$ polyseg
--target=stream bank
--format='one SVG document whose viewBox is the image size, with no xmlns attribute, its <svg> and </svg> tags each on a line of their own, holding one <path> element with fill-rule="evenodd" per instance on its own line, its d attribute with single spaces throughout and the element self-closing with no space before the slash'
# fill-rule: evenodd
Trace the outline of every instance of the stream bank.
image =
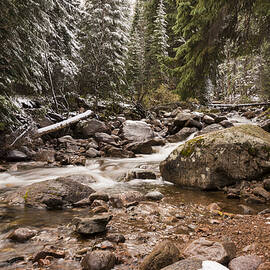
<svg viewBox="0 0 270 270">
<path fill-rule="evenodd" d="M 82 202 L 79 206 L 69 205 L 60 209 L 25 208 L 21 206 L 8 205 L 3 201 L 0 208 L 1 235 L 0 246 L 0 266 L 5 269 L 81 269 L 81 262 L 87 252 L 107 250 L 115 256 L 113 269 L 139 269 L 146 257 L 157 244 L 169 239 L 181 253 L 190 242 L 201 237 L 217 241 L 226 236 L 236 244 L 236 256 L 251 254 L 261 256 L 263 261 L 269 261 L 269 214 L 267 210 L 258 215 L 262 211 L 268 208 L 268 204 L 256 204 L 248 205 L 239 197 L 233 200 L 221 191 L 204 192 L 182 189 L 160 179 L 159 164 L 178 145 L 195 131 L 203 132 L 224 127 L 215 121 L 224 121 L 228 127 L 243 119 L 237 115 L 233 118 L 219 115 L 196 113 L 177 109 L 177 113 L 163 113 L 164 118 L 160 120 L 131 121 L 119 116 L 120 125 L 109 129 L 106 123 L 103 132 L 88 133 L 89 138 L 76 138 L 75 133 L 54 138 L 44 138 L 30 150 L 38 153 L 43 150 L 51 153 L 37 159 L 35 154 L 27 156 L 35 160 L 30 162 L 3 163 L 2 168 L 4 172 L 0 174 L 1 198 L 5 198 L 4 194 L 15 194 L 19 187 L 44 180 L 75 175 L 83 175 L 92 179 L 91 188 L 104 195 Z M 79 224 L 85 222 L 84 218 L 92 218 L 101 213 L 108 216 L 103 232 L 85 235 Z M 34 235 L 21 244 L 12 234 L 16 228 L 28 228 Z M 90 148 L 100 152 L 100 157 L 87 157 L 86 153 Z M 57 159 L 59 152 L 69 158 Z M 165 140 L 173 143 L 163 146 Z M 117 155 L 129 153 L 124 158 Z M 238 206 L 243 203 L 246 208 Z M 136 129 L 130 126 L 135 123 Z M 90 123 L 101 121 L 96 119 Z M 19 148 L 15 151 L 20 151 L 24 149 Z M 127 121 L 126 126 L 122 124 Z M 99 258 L 104 258 L 99 254 Z"/>
</svg>

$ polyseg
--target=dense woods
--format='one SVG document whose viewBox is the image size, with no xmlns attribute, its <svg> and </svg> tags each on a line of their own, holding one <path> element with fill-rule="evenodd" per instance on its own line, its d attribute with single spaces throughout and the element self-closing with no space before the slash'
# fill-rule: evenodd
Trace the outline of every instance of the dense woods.
<svg viewBox="0 0 270 270">
<path fill-rule="evenodd" d="M 65 0 L 49 1 L 32 0 L 23 3 L 19 1 L 3 0 L 0 4 L 0 111 L 3 125 L 8 120 L 12 119 L 12 114 L 8 108 L 14 106 L 10 99 L 15 95 L 34 95 L 52 100 L 51 105 L 55 109 L 68 107 L 67 97 L 74 94 L 92 98 L 96 103 L 101 100 L 112 100 L 116 102 L 125 100 L 145 106 L 179 100 L 194 98 L 205 103 L 215 99 L 235 102 L 239 101 L 266 100 L 270 94 L 269 70 L 270 54 L 270 4 L 268 0 L 215 1 L 193 0 L 137 0 L 133 3 L 126 0 L 104 1 L 87 0 L 83 2 L 76 0 Z"/>
</svg>

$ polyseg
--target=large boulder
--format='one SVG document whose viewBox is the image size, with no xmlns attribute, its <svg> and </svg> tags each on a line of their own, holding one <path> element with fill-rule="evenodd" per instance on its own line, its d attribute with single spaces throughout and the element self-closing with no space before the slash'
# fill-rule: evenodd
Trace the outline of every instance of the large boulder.
<svg viewBox="0 0 270 270">
<path fill-rule="evenodd" d="M 88 119 L 90 120 L 81 121 L 78 125 L 78 132 L 77 130 L 78 135 L 83 137 L 84 138 L 88 138 L 94 135 L 99 132 L 100 133 L 107 133 L 109 132 L 109 128 L 102 122 L 98 120 L 94 119 Z"/>
<path fill-rule="evenodd" d="M 20 188 L 16 191 L 11 193 L 12 194 L 7 195 L 6 200 L 9 204 L 16 205 L 24 205 L 30 207 L 45 207 L 51 209 L 58 209 L 72 204 L 90 196 L 90 194 L 96 192 L 92 188 L 79 182 L 81 180 L 86 183 L 92 182 L 90 177 L 88 182 L 86 180 L 87 176 L 81 176 L 75 175 L 74 178 L 71 176 L 67 177 L 63 177 L 53 180 L 48 180 L 36 183 L 26 186 Z"/>
<path fill-rule="evenodd" d="M 259 179 L 270 171 L 270 135 L 258 126 L 250 125 L 242 125 L 227 129 L 206 134 L 195 138 L 176 148 L 168 157 L 165 161 L 161 162 L 160 166 L 161 174 L 164 180 L 169 181 L 182 186 L 193 187 L 201 189 L 218 189 L 228 185 L 234 184 L 244 180 L 248 180 Z"/>
<path fill-rule="evenodd" d="M 137 121 L 127 120 L 123 123 L 122 130 L 122 137 L 127 140 L 129 141 L 133 141 L 140 142 L 154 138 L 154 132 L 150 125 L 142 121 Z"/>
</svg>

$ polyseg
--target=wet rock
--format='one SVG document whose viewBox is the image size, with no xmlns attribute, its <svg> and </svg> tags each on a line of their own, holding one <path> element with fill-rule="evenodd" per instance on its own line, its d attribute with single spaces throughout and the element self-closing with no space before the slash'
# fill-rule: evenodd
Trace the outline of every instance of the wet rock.
<svg viewBox="0 0 270 270">
<path fill-rule="evenodd" d="M 59 250 L 55 250 L 51 249 L 47 250 L 46 249 L 42 251 L 40 251 L 34 256 L 33 261 L 34 262 L 38 262 L 40 260 L 44 259 L 49 256 L 51 257 L 60 259 L 61 258 L 65 258 L 65 253 L 63 251 Z"/>
<path fill-rule="evenodd" d="M 147 140 L 154 138 L 154 133 L 150 125 L 142 121 L 137 121 L 127 120 L 123 123 L 122 130 L 122 137 L 127 140 L 130 141 L 135 142 L 139 142 Z"/>
<path fill-rule="evenodd" d="M 89 200 L 91 203 L 96 200 L 101 200 L 106 202 L 109 201 L 109 197 L 107 193 L 99 192 L 94 192 L 96 193 L 92 193 L 89 197 Z"/>
<path fill-rule="evenodd" d="M 127 207 L 131 205 L 132 204 L 137 203 L 143 200 L 143 194 L 137 191 L 128 191 L 119 194 L 115 194 L 110 197 L 110 202 L 113 207 L 118 208 Z"/>
<path fill-rule="evenodd" d="M 94 190 L 88 186 L 82 184 L 76 181 L 77 176 L 73 176 L 75 180 L 72 180 L 72 176 L 68 177 L 64 177 L 53 180 L 48 180 L 32 184 L 31 185 L 22 187 L 7 196 L 6 201 L 10 204 L 14 205 L 19 204 L 23 204 L 30 207 L 45 207 L 47 203 L 50 208 L 56 205 L 58 209 L 60 205 L 63 206 L 71 205 L 85 198 L 89 197 L 90 194 L 94 192 Z"/>
<path fill-rule="evenodd" d="M 209 125 L 204 128 L 200 131 L 199 130 L 198 135 L 201 135 L 216 131 L 224 129 L 220 124 L 213 124 Z"/>
<path fill-rule="evenodd" d="M 232 270 L 257 270 L 257 269 L 262 262 L 262 259 L 259 257 L 255 255 L 245 255 L 247 256 L 242 256 L 232 259 L 229 264 L 229 269 Z"/>
<path fill-rule="evenodd" d="M 145 196 L 146 200 L 158 201 L 161 200 L 164 196 L 161 192 L 157 191 L 151 191 L 153 192 L 148 192 Z"/>
<path fill-rule="evenodd" d="M 263 184 L 265 190 L 270 191 L 270 178 L 266 178 L 268 179 L 264 179 Z"/>
<path fill-rule="evenodd" d="M 219 124 L 225 128 L 233 127 L 235 125 L 233 123 L 228 120 L 224 120 L 219 123 Z"/>
<path fill-rule="evenodd" d="M 38 233 L 36 232 L 38 231 L 27 228 L 18 228 L 11 232 L 7 237 L 7 239 L 14 240 L 12 241 L 19 242 L 25 242 L 32 238 L 33 237 Z"/>
<path fill-rule="evenodd" d="M 152 154 L 153 152 L 152 145 L 147 142 L 149 141 L 144 141 L 146 142 L 137 142 L 131 143 L 126 146 L 126 149 L 129 151 L 131 151 L 136 154 Z"/>
<path fill-rule="evenodd" d="M 161 162 L 160 167 L 161 174 L 164 180 L 172 182 L 181 186 L 194 187 L 205 190 L 210 189 L 219 189 L 225 186 L 239 183 L 244 179 L 255 179 L 267 173 L 270 168 L 270 153 L 267 149 L 270 145 L 270 135 L 259 127 L 251 125 L 242 125 L 214 132 L 200 136 L 188 141 L 174 150 L 165 161 Z"/>
<path fill-rule="evenodd" d="M 167 140 L 172 143 L 177 142 L 178 142 L 182 141 L 186 139 L 192 134 L 197 131 L 198 131 L 198 129 L 193 127 L 194 128 L 191 128 L 185 127 L 180 130 L 180 131 L 173 135 L 167 137 Z"/>
<path fill-rule="evenodd" d="M 158 270 L 169 265 L 174 263 L 175 262 L 179 259 L 179 251 L 177 247 L 171 242 L 169 241 L 164 241 L 166 242 L 159 243 L 155 246 L 153 250 L 149 255 L 145 257 L 141 265 L 140 266 L 140 270 Z"/>
<path fill-rule="evenodd" d="M 246 199 L 245 197 L 245 202 L 248 204 L 263 204 L 267 201 L 263 198 L 262 198 L 255 196 L 251 194 L 250 193 Z"/>
<path fill-rule="evenodd" d="M 220 116 L 215 116 L 215 123 L 219 123 L 225 120 L 228 120 L 227 117 L 219 115 Z"/>
<path fill-rule="evenodd" d="M 126 239 L 125 239 L 124 235 L 120 234 L 108 234 L 106 237 L 107 240 L 112 242 L 119 243 L 124 243 Z"/>
<path fill-rule="evenodd" d="M 212 261 L 203 261 L 195 259 L 184 259 L 186 260 L 181 260 L 171 265 L 161 269 L 162 270 L 228 270 L 228 268 L 216 262 Z"/>
<path fill-rule="evenodd" d="M 103 213 L 107 213 L 109 209 L 109 207 L 107 206 L 97 206 L 91 209 L 90 210 L 91 213 L 95 215 Z"/>
<path fill-rule="evenodd" d="M 74 203 L 73 206 L 74 207 L 76 207 L 81 208 L 90 206 L 92 202 L 89 201 L 89 198 L 85 198 L 79 201 Z"/>
<path fill-rule="evenodd" d="M 183 128 L 188 121 L 191 120 L 195 119 L 197 117 L 194 114 L 186 112 L 181 112 L 179 113 L 178 113 L 174 120 L 174 126 L 176 126 L 180 128 Z"/>
<path fill-rule="evenodd" d="M 200 130 L 203 128 L 203 127 L 202 123 L 197 120 L 193 119 L 189 119 L 185 124 L 185 127 L 195 128 L 194 127 Z"/>
<path fill-rule="evenodd" d="M 243 211 L 244 215 L 245 214 L 251 215 L 256 213 L 256 211 L 252 208 L 248 206 L 241 204 L 239 206 Z"/>
<path fill-rule="evenodd" d="M 85 156 L 88 158 L 95 158 L 101 156 L 101 155 L 100 151 L 97 150 L 93 148 L 89 148 L 85 153 Z"/>
<path fill-rule="evenodd" d="M 105 150 L 106 156 L 112 157 L 127 158 L 135 157 L 134 156 L 136 155 L 131 151 L 129 151 L 125 149 L 119 148 L 112 146 L 107 146 L 103 148 L 104 152 Z"/>
<path fill-rule="evenodd" d="M 204 260 L 210 260 L 215 261 L 222 264 L 226 264 L 235 257 L 236 251 L 236 247 L 234 243 L 232 242 L 217 242 L 206 240 L 205 238 L 201 238 L 199 239 L 194 241 L 184 250 L 183 255 L 187 257 L 193 257 L 197 259 Z"/>
<path fill-rule="evenodd" d="M 17 164 L 17 169 L 20 170 L 30 170 L 38 168 L 44 168 L 47 164 L 47 162 L 37 161 L 33 161 L 31 162 L 21 162 Z M 1 172 L 1 168 L 0 170 Z"/>
<path fill-rule="evenodd" d="M 202 119 L 204 123 L 209 124 L 207 125 L 214 124 L 215 123 L 215 119 L 210 116 L 206 115 L 204 115 L 203 119 Z"/>
<path fill-rule="evenodd" d="M 28 156 L 24 153 L 20 151 L 16 150 L 11 150 L 11 151 L 7 153 L 6 160 L 12 162 L 18 162 L 25 161 L 29 160 Z"/>
<path fill-rule="evenodd" d="M 75 232 L 85 235 L 90 235 L 98 233 L 105 232 L 106 231 L 106 227 L 109 221 L 111 220 L 112 216 L 113 215 L 107 214 L 99 214 L 101 215 L 96 215 L 90 218 L 78 218 L 78 217 L 73 219 L 73 223 L 75 226 Z"/>
<path fill-rule="evenodd" d="M 55 161 L 55 159 L 56 151 L 52 149 L 40 149 L 36 154 L 34 158 L 37 161 L 44 161 L 50 163 L 56 162 Z"/>
<path fill-rule="evenodd" d="M 270 200 L 270 193 L 267 191 L 262 187 L 255 187 L 253 190 L 253 194 L 257 196 L 259 196 L 265 199 L 266 200 Z"/>
<path fill-rule="evenodd" d="M 260 124 L 260 127 L 266 131 L 266 132 L 270 132 L 270 119 L 267 119 L 267 120 Z"/>
<path fill-rule="evenodd" d="M 112 135 L 110 135 L 106 133 L 95 133 L 95 138 L 98 143 L 103 143 L 110 144 L 116 146 L 117 146 L 117 144 L 115 140 Z"/>
<path fill-rule="evenodd" d="M 83 259 L 81 263 L 83 270 L 108 270 L 112 269 L 115 265 L 116 261 L 116 257 L 115 256 L 112 252 L 108 251 L 94 251 L 89 253 L 83 258 Z"/>
<path fill-rule="evenodd" d="M 156 179 L 157 177 L 155 173 L 151 170 L 143 169 L 139 169 L 139 168 L 128 172 L 125 178 L 126 181 L 134 179 Z"/>
<path fill-rule="evenodd" d="M 258 215 L 270 214 L 270 208 L 267 208 L 263 210 L 258 213 Z"/>
<path fill-rule="evenodd" d="M 77 136 L 81 136 L 80 135 L 84 138 L 90 138 L 88 137 L 94 136 L 95 133 L 107 133 L 109 132 L 109 128 L 102 122 L 98 120 L 94 119 L 88 119 L 90 120 L 80 121 L 80 123 L 76 126 L 78 127 L 77 132 L 78 132 Z"/>
</svg>

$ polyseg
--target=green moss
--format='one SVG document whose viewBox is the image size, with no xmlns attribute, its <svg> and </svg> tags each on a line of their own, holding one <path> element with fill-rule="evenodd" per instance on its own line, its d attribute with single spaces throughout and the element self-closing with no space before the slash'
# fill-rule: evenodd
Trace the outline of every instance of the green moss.
<svg viewBox="0 0 270 270">
<path fill-rule="evenodd" d="M 187 157 L 191 156 L 191 155 L 194 151 L 196 146 L 201 146 L 203 141 L 204 141 L 204 138 L 202 136 L 198 136 L 200 137 L 197 137 L 188 141 L 184 144 L 183 148 L 180 153 L 181 156 Z"/>
<path fill-rule="evenodd" d="M 28 196 L 29 194 L 28 193 L 28 189 L 23 197 L 26 204 L 27 202 Z"/>
</svg>

